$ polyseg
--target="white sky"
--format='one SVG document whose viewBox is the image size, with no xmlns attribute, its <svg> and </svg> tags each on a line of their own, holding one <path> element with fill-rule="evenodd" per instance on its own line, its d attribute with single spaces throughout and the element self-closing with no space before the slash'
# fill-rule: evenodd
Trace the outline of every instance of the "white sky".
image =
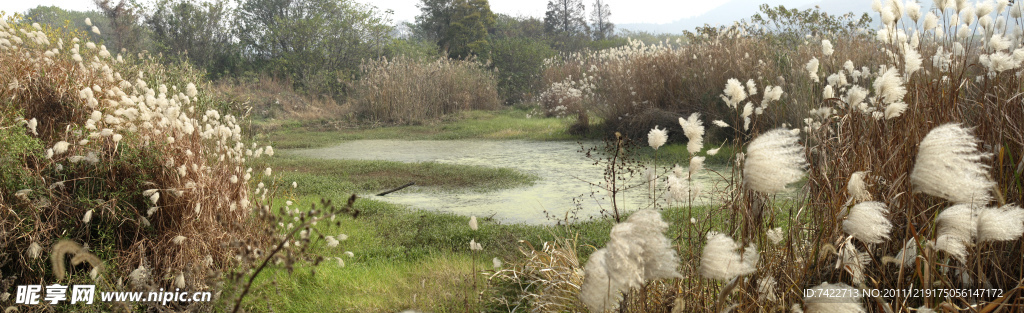
<svg viewBox="0 0 1024 313">
<path fill-rule="evenodd" d="M 698 15 L 726 3 L 731 0 L 606 0 L 612 13 L 611 20 L 615 24 L 632 23 L 653 23 L 660 24 Z M 48 6 L 53 5 L 66 9 L 83 11 L 88 10 L 96 10 L 92 0 L 3 0 L 0 9 L 8 13 L 17 12 L 23 12 L 40 5 Z M 517 16 L 531 16 L 542 18 L 546 9 L 547 0 L 490 0 L 491 10 L 496 13 L 501 13 Z M 412 21 L 419 12 L 416 5 L 420 0 L 357 0 L 356 1 L 373 5 L 383 10 L 390 9 L 394 11 L 393 21 Z M 594 0 L 583 0 L 589 14 Z"/>
</svg>

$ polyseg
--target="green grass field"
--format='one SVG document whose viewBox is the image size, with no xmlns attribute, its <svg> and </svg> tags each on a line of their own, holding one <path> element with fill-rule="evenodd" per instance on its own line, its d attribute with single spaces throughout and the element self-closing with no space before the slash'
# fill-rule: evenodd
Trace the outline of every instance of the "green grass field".
<svg viewBox="0 0 1024 313">
<path fill-rule="evenodd" d="M 270 130 L 262 136 L 277 147 L 282 149 L 323 147 L 331 144 L 350 140 L 371 139 L 434 140 L 465 139 L 517 139 L 540 140 L 576 140 L 580 138 L 566 134 L 566 129 L 571 120 L 533 116 L 528 118 L 529 110 L 511 108 L 499 111 L 470 111 L 461 113 L 460 117 L 425 125 L 377 127 L 365 126 L 348 129 L 325 131 L 317 127 L 297 121 L 277 121 L 273 122 L 263 121 L 262 129 Z"/>
</svg>

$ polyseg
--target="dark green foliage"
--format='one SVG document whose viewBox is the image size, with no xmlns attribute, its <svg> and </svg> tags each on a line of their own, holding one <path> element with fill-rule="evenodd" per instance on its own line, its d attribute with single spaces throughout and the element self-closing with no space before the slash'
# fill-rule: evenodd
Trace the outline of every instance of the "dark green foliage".
<svg viewBox="0 0 1024 313">
<path fill-rule="evenodd" d="M 155 6 L 155 11 L 146 17 L 145 22 L 152 29 L 154 42 L 157 51 L 169 56 L 186 57 L 195 65 L 207 69 L 210 74 L 216 75 L 226 72 L 235 67 L 239 61 L 237 47 L 231 43 L 231 33 L 229 22 L 231 17 L 225 0 L 213 2 L 197 2 L 190 0 L 179 1 L 171 0 L 160 0 Z"/>
<path fill-rule="evenodd" d="M 99 35 L 91 32 L 91 27 L 85 23 L 85 19 L 89 18 L 92 24 L 101 29 L 110 29 L 110 21 L 102 13 L 95 11 L 71 11 L 65 10 L 56 6 L 39 6 L 28 10 L 25 14 L 25 19 L 32 22 L 36 22 L 42 24 L 47 24 L 53 27 L 66 27 L 80 31 L 87 34 L 88 38 L 81 38 L 97 42 L 105 42 L 110 41 L 111 33 L 103 33 Z"/>
<path fill-rule="evenodd" d="M 517 103 L 534 97 L 533 93 L 541 87 L 540 75 L 542 71 L 544 59 L 552 57 L 556 54 L 548 45 L 537 39 L 517 37 L 493 40 L 490 46 L 489 55 L 492 65 L 497 71 L 499 94 L 508 104 Z"/>
<path fill-rule="evenodd" d="M 553 35 L 559 35 L 571 37 L 578 36 L 585 36 L 590 30 L 584 18 L 585 10 L 584 4 L 579 0 L 552 0 L 548 2 L 544 20 L 546 32 Z"/>
<path fill-rule="evenodd" d="M 545 38 L 545 26 L 543 21 L 537 18 L 531 17 L 516 17 L 505 14 L 497 13 L 495 19 L 495 23 L 492 32 L 492 38 L 496 39 L 511 38 L 529 38 L 538 40 Z"/>
<path fill-rule="evenodd" d="M 581 0 L 552 0 L 548 2 L 544 20 L 545 32 L 551 40 L 552 46 L 560 51 L 577 51 L 583 48 L 589 38 L 590 28 L 586 22 L 584 5 Z"/>
<path fill-rule="evenodd" d="M 462 0 L 456 2 L 454 9 L 453 16 L 444 40 L 445 44 L 439 45 L 447 48 L 449 55 L 454 58 L 463 58 L 477 54 L 486 49 L 488 34 L 488 30 L 494 23 L 494 19 L 487 0 Z"/>
<path fill-rule="evenodd" d="M 242 57 L 254 69 L 290 79 L 298 89 L 318 93 L 329 93 L 339 96 L 344 96 L 346 83 L 358 74 L 358 66 L 363 59 L 372 59 L 383 55 L 392 30 L 387 13 L 382 14 L 374 8 L 351 1 L 311 0 L 245 0 L 239 5 L 234 31 L 241 45 Z"/>
<path fill-rule="evenodd" d="M 391 43 L 387 47 L 386 55 L 393 57 L 397 57 L 401 56 L 424 61 L 434 60 L 441 56 L 438 51 L 435 42 L 413 36 L 408 38 L 393 38 Z"/>
<path fill-rule="evenodd" d="M 110 32 L 109 39 L 106 43 L 111 51 L 119 51 L 122 49 L 129 51 L 142 51 L 146 45 L 146 37 L 148 37 L 149 32 L 141 26 L 141 9 L 137 6 L 127 0 L 93 0 L 95 4 L 99 7 L 102 14 L 106 17 L 109 22 L 109 28 L 101 30 L 101 33 L 106 32 Z"/>
<path fill-rule="evenodd" d="M 16 115 L 11 110 L 10 104 L 5 103 L 0 108 L 0 125 L 10 125 L 14 127 L 0 127 L 0 151 L 0 192 L 5 192 L 1 197 L 11 197 L 11 193 L 30 187 L 37 182 L 31 179 L 30 170 L 24 167 L 28 160 L 42 158 L 43 145 L 38 139 L 29 135 L 26 127 L 16 123 L 9 123 L 14 120 Z"/>
<path fill-rule="evenodd" d="M 490 29 L 495 23 L 494 14 L 490 11 L 489 3 L 485 0 L 423 0 L 418 6 L 421 10 L 421 14 L 416 19 L 419 29 L 426 38 L 436 41 L 440 51 L 445 52 L 452 58 L 463 58 L 480 53 L 486 49 Z"/>
</svg>

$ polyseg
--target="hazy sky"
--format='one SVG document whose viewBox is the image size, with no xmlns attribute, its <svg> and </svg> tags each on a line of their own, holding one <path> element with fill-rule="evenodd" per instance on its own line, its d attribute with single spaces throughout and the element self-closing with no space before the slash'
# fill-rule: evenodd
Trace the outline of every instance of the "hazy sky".
<svg viewBox="0 0 1024 313">
<path fill-rule="evenodd" d="M 698 15 L 719 6 L 726 4 L 732 0 L 605 0 L 611 11 L 611 21 L 616 24 L 633 23 L 653 23 L 660 24 Z M 0 9 L 9 13 L 14 12 L 22 12 L 40 5 L 55 5 L 66 9 L 79 10 L 95 10 L 92 0 L 3 0 Z M 546 7 L 547 0 L 490 0 L 492 12 L 508 14 L 516 16 L 522 15 L 526 16 L 543 17 Z M 389 9 L 394 11 L 393 20 L 398 21 L 412 21 L 419 11 L 415 6 L 420 0 L 357 0 L 356 1 L 373 5 L 383 10 Z M 769 3 L 800 4 L 811 2 L 813 0 L 764 0 Z M 589 11 L 592 6 L 594 0 L 582 0 Z"/>
</svg>

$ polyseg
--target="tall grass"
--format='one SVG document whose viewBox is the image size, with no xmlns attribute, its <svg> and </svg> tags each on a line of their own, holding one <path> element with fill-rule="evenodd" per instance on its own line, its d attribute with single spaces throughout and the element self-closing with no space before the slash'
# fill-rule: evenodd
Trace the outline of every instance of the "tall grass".
<svg viewBox="0 0 1024 313">
<path fill-rule="evenodd" d="M 219 112 L 204 89 L 200 72 L 187 65 L 163 65 L 149 55 L 113 54 L 103 44 L 81 41 L 85 34 L 9 19 L 0 22 L 0 85 L 0 127 L 15 145 L 2 147 L 15 149 L 0 167 L 13 178 L 0 184 L 0 223 L 5 239 L 1 242 L 3 274 L 16 273 L 16 284 L 64 283 L 62 274 L 52 273 L 41 255 L 53 246 L 55 257 L 58 253 L 56 243 L 63 238 L 78 242 L 112 266 L 93 278 L 102 290 L 210 290 L 218 287 L 213 282 L 227 279 L 223 273 L 241 265 L 271 240 L 264 220 L 253 218 L 263 211 L 256 202 L 273 195 L 274 183 L 271 168 L 252 168 L 257 158 L 273 155 L 273 148 L 248 141 L 241 132 L 241 118 Z M 80 282 L 88 279 L 72 270 L 72 281 Z"/>
<path fill-rule="evenodd" d="M 604 51 L 552 65 L 547 73 L 551 83 L 588 84 L 584 98 L 590 111 L 615 113 L 606 116 L 643 135 L 655 125 L 623 124 L 646 109 L 659 117 L 650 119 L 680 135 L 687 127 L 682 120 L 692 112 L 701 112 L 709 133 L 723 132 L 736 153 L 730 184 L 711 191 L 721 202 L 706 212 L 691 212 L 692 223 L 672 226 L 683 230 L 672 242 L 682 261 L 677 270 L 685 278 L 649 281 L 623 294 L 621 303 L 609 310 L 624 312 L 803 312 L 906 312 L 931 310 L 992 312 L 1021 310 L 1022 249 L 1024 185 L 1020 172 L 1024 142 L 1019 122 L 1024 119 L 1024 46 L 1021 45 L 1021 3 L 937 1 L 944 9 L 923 10 L 903 2 L 883 1 L 876 5 L 883 27 L 862 36 L 842 38 L 824 34 L 812 35 L 785 57 L 772 52 L 782 49 L 745 34 L 743 24 L 688 46 L 641 46 Z M 831 300 L 803 293 L 810 289 L 881 291 Z M 765 87 L 755 94 L 744 82 L 752 79 L 756 87 L 781 86 L 785 93 L 778 102 L 762 102 Z M 969 290 L 973 294 L 884 294 L 888 290 L 937 290 Z M 776 192 L 807 175 L 793 202 L 782 200 Z M 561 269 L 529 266 L 527 277 Z M 577 302 L 545 299 L 535 307 L 566 305 Z M 717 80 L 697 91 L 672 93 Z M 673 60 L 685 64 L 657 75 L 663 67 L 672 68 Z M 589 265 L 573 268 L 591 276 Z M 984 289 L 1000 289 L 1002 293 L 974 293 Z M 610 264 L 605 266 L 608 273 L 621 270 Z M 684 125 L 660 124 L 677 119 Z M 644 251 L 641 242 L 632 247 Z"/>
<path fill-rule="evenodd" d="M 323 95 L 316 95 L 299 92 L 293 88 L 294 84 L 286 80 L 265 75 L 260 75 L 252 77 L 226 78 L 218 80 L 210 88 L 222 103 L 233 104 L 231 112 L 243 113 L 247 110 L 251 110 L 250 114 L 255 118 L 270 119 L 319 120 L 334 120 L 343 118 L 352 110 L 336 102 L 334 98 Z"/>
<path fill-rule="evenodd" d="M 453 60 L 444 58 L 431 62 L 424 62 L 401 56 L 393 59 L 382 58 L 377 60 L 370 60 L 361 65 L 362 77 L 356 84 L 353 102 L 358 116 L 367 121 L 384 124 L 421 124 L 466 110 L 477 109 L 497 109 L 500 104 L 495 76 L 483 66 L 473 60 Z"/>
<path fill-rule="evenodd" d="M 549 89 L 541 96 L 552 94 L 573 94 L 562 90 L 574 90 L 576 107 L 601 117 L 610 132 L 616 131 L 638 139 L 655 125 L 666 126 L 674 124 L 673 115 L 687 115 L 698 112 L 712 120 L 730 118 L 730 112 L 721 104 L 720 91 L 729 79 L 737 79 L 742 83 L 752 80 L 761 96 L 768 85 L 782 88 L 787 96 L 774 104 L 782 108 L 769 111 L 775 126 L 783 123 L 796 124 L 812 104 L 795 100 L 792 95 L 818 92 L 805 84 L 809 79 L 802 69 L 803 62 L 820 49 L 806 44 L 793 46 L 776 44 L 764 37 L 754 37 L 750 32 L 757 28 L 748 24 L 738 24 L 733 26 L 706 30 L 703 36 L 691 38 L 687 43 L 680 39 L 649 45 L 634 39 L 624 46 L 598 51 L 583 52 L 547 61 L 543 77 Z M 852 60 L 878 62 L 882 60 L 856 47 L 867 43 L 868 38 L 848 29 L 849 36 L 836 45 L 836 53 Z M 732 131 L 720 130 L 710 135 L 716 140 L 736 134 Z M 680 136 L 672 136 L 672 141 L 686 141 Z"/>
</svg>

